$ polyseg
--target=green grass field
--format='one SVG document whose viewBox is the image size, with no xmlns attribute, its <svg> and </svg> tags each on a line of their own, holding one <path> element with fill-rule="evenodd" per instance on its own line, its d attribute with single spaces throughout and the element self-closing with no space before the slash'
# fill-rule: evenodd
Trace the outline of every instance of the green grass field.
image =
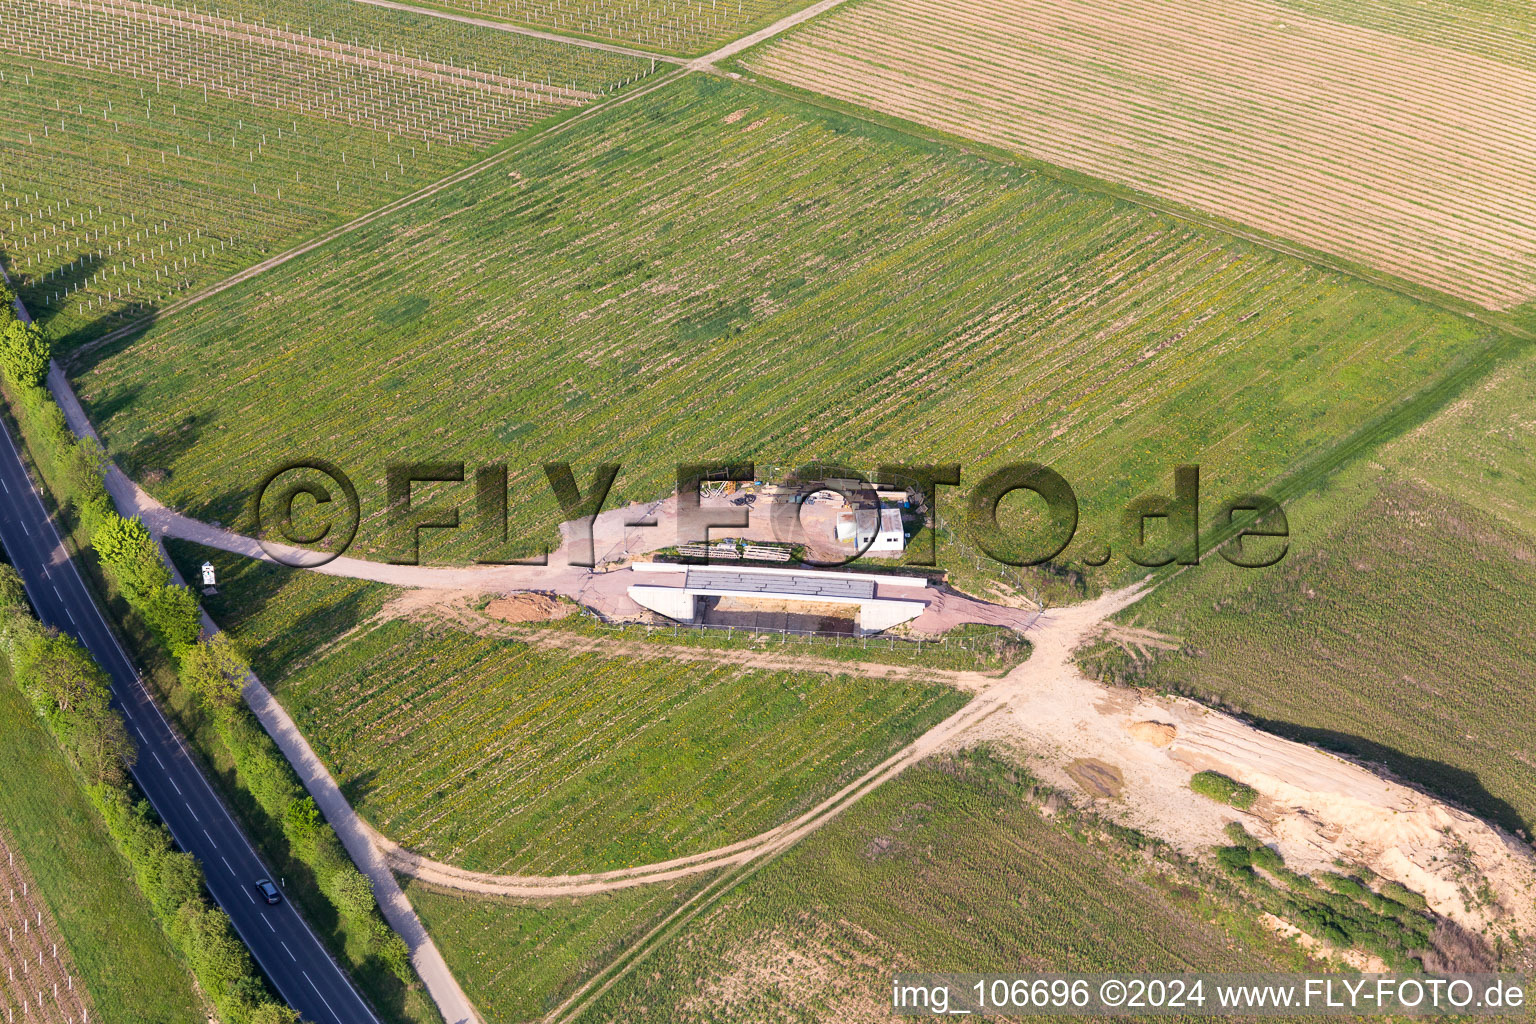
<svg viewBox="0 0 1536 1024">
<path fill-rule="evenodd" d="M 65 8 L 33 0 L 18 0 L 0 39 L 0 252 L 25 301 L 65 347 L 129 322 L 327 227 L 426 186 L 531 124 L 583 104 L 650 71 L 651 62 L 354 5 L 281 2 L 221 13 L 250 19 L 230 22 L 162 4 L 174 24 L 152 23 L 146 11 Z M 206 31 L 247 33 L 233 45 Z"/>
<path fill-rule="evenodd" d="M 646 885 L 591 897 L 545 901 L 504 901 L 438 890 L 407 880 L 405 892 L 477 1009 L 495 1024 L 537 1020 L 556 1006 L 593 972 L 602 968 L 624 947 L 633 942 L 714 876 L 705 875 L 679 882 Z"/>
<path fill-rule="evenodd" d="M 611 502 L 665 494 L 681 459 L 744 457 L 783 467 L 814 455 L 858 462 L 960 460 L 971 483 L 1005 458 L 1052 463 L 1075 485 L 1084 515 L 1073 554 L 1118 535 L 1119 509 L 1136 494 L 1170 491 L 1174 464 L 1199 462 L 1207 506 L 1326 460 L 1332 445 L 1491 340 L 1492 331 L 1426 305 L 1019 167 L 996 163 L 737 85 L 696 77 L 600 115 L 569 134 L 402 214 L 376 223 L 75 366 L 73 377 L 115 457 L 165 501 L 201 517 L 236 523 L 251 487 L 280 460 L 322 454 L 353 474 L 363 495 L 365 520 L 353 554 L 380 557 L 400 551 L 383 529 L 382 467 L 399 458 L 507 461 L 511 469 L 513 535 L 528 540 L 558 517 L 538 464 L 556 458 L 574 462 L 581 480 L 596 459 L 623 462 Z M 426 559 L 487 554 L 470 529 L 423 544 Z M 472 517 L 473 485 L 436 489 Z"/>
<path fill-rule="evenodd" d="M 62 934 L 100 1018 L 118 1024 L 200 1024 L 206 1017 L 201 1000 L 194 994 L 190 974 L 159 927 L 133 880 L 130 867 L 116 852 L 102 822 L 30 706 L 0 668 L 0 814 Z"/>
<path fill-rule="evenodd" d="M 1510 828 L 1536 831 L 1536 688 L 1530 684 L 1536 644 L 1530 630 L 1529 597 L 1536 589 L 1536 431 L 1529 412 L 1536 399 L 1536 360 L 1526 353 L 1470 387 L 1432 421 L 1382 449 L 1291 506 L 1292 551 L 1276 570 L 1260 573 L 1218 569 L 1183 574 L 1125 613 L 1126 621 L 1175 636 L 1177 649 L 1147 660 L 1105 644 L 1082 659 L 1089 670 L 1110 679 L 1169 688 L 1237 708 L 1263 720 L 1266 727 L 1374 760 Z"/>
<path fill-rule="evenodd" d="M 757 671 L 722 662 L 685 662 L 549 650 L 516 640 L 472 635 L 449 626 L 373 618 L 387 589 L 218 558 L 221 595 L 207 603 L 210 613 L 251 647 L 258 672 L 275 690 L 359 811 L 391 838 L 428 856 L 475 869 L 542 874 L 603 870 L 653 862 L 743 840 L 807 809 L 964 704 L 966 696 L 947 687 L 817 671 Z"/>
<path fill-rule="evenodd" d="M 664 1020 L 671 1022 L 873 1021 L 890 1019 L 890 976 L 897 971 L 1256 971 L 1298 969 L 1301 958 L 1253 924 L 1157 870 L 1128 844 L 1066 814 L 1050 820 L 1030 798 L 1030 786 L 994 759 L 973 755 L 925 762 L 883 787 L 732 891 L 677 935 L 669 938 L 579 1019 L 591 1021 Z"/>
</svg>

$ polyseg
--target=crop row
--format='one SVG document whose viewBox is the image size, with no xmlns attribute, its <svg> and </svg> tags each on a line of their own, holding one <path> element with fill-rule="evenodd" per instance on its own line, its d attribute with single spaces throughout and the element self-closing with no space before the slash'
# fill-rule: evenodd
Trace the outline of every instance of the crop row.
<svg viewBox="0 0 1536 1024">
<path fill-rule="evenodd" d="M 946 687 L 812 672 L 774 672 L 667 658 L 632 659 L 547 651 L 519 642 L 378 615 L 389 588 L 278 568 L 177 543 L 172 554 L 189 567 L 210 556 L 219 570 L 220 594 L 209 599 L 209 612 L 252 650 L 254 667 L 274 690 L 365 817 L 388 836 L 428 856 L 480 870 L 553 874 L 624 867 L 692 853 L 748 838 L 807 808 L 964 703 L 965 696 Z"/>
<path fill-rule="evenodd" d="M 244 104 L 187 90 L 143 85 L 129 80 L 0 55 L 0 230 L 0 249 L 33 314 L 49 321 L 59 338 L 88 323 L 99 329 L 229 274 L 338 217 L 363 212 L 439 177 L 470 157 L 467 147 L 432 145 Z"/>
<path fill-rule="evenodd" d="M 1292 13 L 1279 20 L 1272 5 L 1255 0 L 1226 5 L 1202 0 L 1124 4 L 1095 0 L 960 3 L 955 0 L 880 0 L 845 7 L 786 36 L 749 60 L 752 68 L 797 85 L 1123 184 L 1296 241 L 1490 307 L 1516 306 L 1536 296 L 1536 157 L 1527 141 L 1536 130 L 1536 115 L 1527 99 L 1536 89 L 1536 74 L 1460 52 L 1434 48 L 1342 23 Z"/>
<path fill-rule="evenodd" d="M 75 6 L 19 0 L 0 24 L 0 251 L 29 304 L 69 346 L 71 332 L 99 333 L 229 274 L 328 224 L 386 203 L 459 167 L 487 143 L 649 71 L 647 62 L 611 55 L 539 69 L 537 57 L 575 49 L 508 50 L 518 63 L 509 74 L 465 66 L 129 0 Z"/>
<path fill-rule="evenodd" d="M 145 0 L 155 6 L 179 16 L 200 13 L 265 29 L 390 53 L 399 57 L 448 64 L 468 72 L 487 72 L 593 91 L 655 69 L 654 61 L 596 48 L 572 45 L 440 15 L 430 10 L 397 9 L 331 0 L 220 0 L 214 5 L 177 0 Z"/>
<path fill-rule="evenodd" d="M 262 25 L 128 0 L 50 0 L 46 3 L 17 0 L 18 6 L 0 26 L 0 49 L 27 58 L 36 58 L 155 83 L 157 92 L 164 86 L 207 93 L 265 108 L 281 109 L 406 136 L 415 141 L 484 146 L 544 115 L 590 101 L 596 94 L 571 82 L 546 82 L 546 74 L 507 74 L 477 70 Z"/>
<path fill-rule="evenodd" d="M 622 463 L 610 503 L 653 499 L 673 487 L 678 460 L 737 457 L 790 467 L 805 459 L 961 461 L 967 487 L 1004 458 L 1045 460 L 1070 479 L 1082 507 L 1082 541 L 1119 526 L 1119 510 L 1137 494 L 1168 491 L 1175 464 L 1198 462 L 1212 503 L 1281 477 L 1445 369 L 1447 354 L 1479 345 L 1485 332 L 1464 320 L 1287 257 L 1044 177 L 809 111 L 748 87 L 685 80 L 518 159 L 515 171 L 482 176 L 169 320 L 75 379 L 120 463 L 164 500 L 204 519 L 242 521 L 239 487 L 324 436 L 324 454 L 355 478 L 365 516 L 352 554 L 382 558 L 392 555 L 381 484 L 384 462 L 402 452 L 509 464 L 513 536 L 536 537 L 559 516 L 539 467 L 548 460 Z M 424 534 L 427 560 L 484 555 L 473 528 Z M 473 516 L 469 486 L 442 491 Z M 268 339 L 280 334 L 294 347 L 275 353 Z M 218 429 L 180 430 L 186 416 Z"/>
<path fill-rule="evenodd" d="M 1502 0 L 1275 0 L 1278 6 L 1306 14 L 1335 20 L 1445 48 L 1462 51 L 1536 71 L 1536 14 L 1529 5 L 1507 3 Z"/>
</svg>

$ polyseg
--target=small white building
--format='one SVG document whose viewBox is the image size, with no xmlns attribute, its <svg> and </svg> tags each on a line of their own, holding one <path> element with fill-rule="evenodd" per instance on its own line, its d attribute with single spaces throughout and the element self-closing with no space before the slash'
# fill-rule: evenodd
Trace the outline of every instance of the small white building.
<svg viewBox="0 0 1536 1024">
<path fill-rule="evenodd" d="M 901 513 L 898 508 L 882 508 L 878 510 L 865 508 L 855 510 L 845 509 L 839 514 L 835 529 L 835 535 L 837 540 L 870 554 L 889 554 L 903 552 L 906 540 Z"/>
</svg>

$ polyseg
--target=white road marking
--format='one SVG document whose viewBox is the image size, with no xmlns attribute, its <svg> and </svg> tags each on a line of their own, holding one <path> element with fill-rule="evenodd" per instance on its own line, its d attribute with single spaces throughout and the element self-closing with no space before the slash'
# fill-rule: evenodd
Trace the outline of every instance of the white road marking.
<svg viewBox="0 0 1536 1024">
<path fill-rule="evenodd" d="M 204 834 L 210 844 L 216 846 L 216 844 L 206 829 L 203 829 Z"/>
<path fill-rule="evenodd" d="M 140 695 L 145 703 L 159 719 L 171 737 L 174 744 L 183 755 L 187 755 L 186 746 L 178 735 L 172 730 L 164 713 L 154 701 L 142 677 L 137 673 L 118 636 L 112 629 L 101 606 L 93 599 L 87 600 L 98 621 L 104 634 L 112 644 L 108 653 L 116 652 L 120 667 L 137 683 Z M 36 487 L 28 480 L 29 488 L 47 527 L 56 549 L 63 547 L 62 540 L 55 525 L 49 516 Z M 228 809 L 216 796 L 206 778 L 199 773 L 197 777 L 214 798 L 214 803 L 223 814 L 230 825 L 244 839 L 244 833 Z M 16 460 L 21 462 L 21 455 L 8 431 L 0 425 L 0 435 Z M 310 924 L 300 915 L 296 914 L 297 920 L 318 944 L 319 940 Z M 147 746 L 148 742 L 143 730 L 134 722 L 134 731 Z M 75 573 L 76 582 L 81 582 L 76 568 L 71 561 L 66 560 L 67 571 Z M 49 567 L 45 564 L 41 569 L 45 581 L 51 581 L 52 577 Z M 297 963 L 297 959 L 287 945 L 287 943 L 279 941 L 293 962 Z M 364 1007 L 367 1020 L 378 1024 L 378 1017 Z M 17 520 L 29 538 L 31 532 L 26 526 L 25 521 Z M 286 994 L 282 993 L 283 984 L 274 977 L 281 994 L 291 1003 Z M 342 975 L 344 981 L 348 980 Z M 178 794 L 180 789 L 176 787 Z"/>
<path fill-rule="evenodd" d="M 224 864 L 226 868 L 230 871 L 231 875 L 235 874 L 232 867 L 228 861 L 227 858 L 221 855 L 221 860 Z"/>
<path fill-rule="evenodd" d="M 336 1014 L 334 1009 L 325 998 L 306 971 L 304 971 L 304 976 L 333 1017 L 340 1019 Z"/>
<path fill-rule="evenodd" d="M 157 764 L 159 765 L 162 770 L 166 770 L 166 767 L 157 752 L 152 751 L 152 755 Z"/>
<path fill-rule="evenodd" d="M 188 802 L 185 806 L 189 814 L 193 817 L 194 821 L 200 822 L 200 818 L 196 814 L 194 810 L 193 810 Z"/>
<path fill-rule="evenodd" d="M 262 919 L 272 933 L 275 934 L 275 928 L 272 924 L 269 918 L 263 917 Z"/>
<path fill-rule="evenodd" d="M 177 784 L 174 779 L 167 777 L 167 779 L 176 791 L 179 796 L 184 795 Z"/>
</svg>

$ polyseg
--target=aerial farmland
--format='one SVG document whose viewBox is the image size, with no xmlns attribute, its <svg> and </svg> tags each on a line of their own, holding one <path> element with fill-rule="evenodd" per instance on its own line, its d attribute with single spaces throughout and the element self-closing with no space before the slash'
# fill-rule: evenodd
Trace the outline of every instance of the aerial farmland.
<svg viewBox="0 0 1536 1024">
<path fill-rule="evenodd" d="M 2 1024 L 552 1024 L 886 1020 L 982 1013 L 1130 1016 L 1124 985 L 1207 1000 L 1134 1008 L 1200 1018 L 1289 1001 L 1319 1016 L 1310 991 L 1359 974 L 1389 985 L 1465 984 L 1492 1016 L 1515 1019 L 1536 966 L 1536 651 L 1529 627 L 1535 509 L 1536 19 L 1493 0 L 983 0 L 0 0 L 0 419 L 0 899 Z M 1341 1008 L 1359 1019 L 1403 1010 L 1390 1000 Z"/>
<path fill-rule="evenodd" d="M 1166 481 L 1197 437 L 1210 486 L 1237 492 L 1306 472 L 1333 444 L 1367 428 L 1382 396 L 1409 397 L 1493 342 L 1493 332 L 1433 307 L 1241 241 L 1016 168 L 913 142 L 749 88 L 698 79 L 636 99 L 536 149 L 126 339 L 67 360 L 81 397 L 124 467 L 159 499 L 204 519 L 235 522 L 245 497 L 219 483 L 232 471 L 253 476 L 325 425 L 331 459 L 359 468 L 375 558 L 387 558 L 379 450 L 408 450 L 429 438 L 439 456 L 508 463 L 513 537 L 551 539 L 557 514 L 539 466 L 552 459 L 622 462 L 615 501 L 647 501 L 663 493 L 677 461 L 748 453 L 782 466 L 813 457 L 841 458 L 871 470 L 880 459 L 963 460 L 977 475 L 1024 449 L 1069 468 L 1097 537 L 1114 528 L 1110 510 Z M 1339 389 L 1325 397 L 1286 387 L 1276 367 L 1335 365 Z M 469 531 L 437 540 L 446 557 L 468 560 L 477 537 Z M 483 397 L 459 413 L 465 387 Z M 401 406 L 432 410 L 426 417 L 400 416 Z M 265 343 L 277 330 L 288 340 L 280 351 Z M 184 386 L 194 362 L 202 382 Z"/>
<path fill-rule="evenodd" d="M 1532 196 L 1530 71 L 1519 66 L 1516 22 L 1496 49 L 1481 32 L 1466 42 L 1414 9 L 1400 18 L 1371 17 L 1369 26 L 1351 23 L 1349 11 L 1371 9 L 1369 4 L 1188 3 L 1135 5 L 1041 2 L 968 5 L 893 0 L 851 5 L 744 58 L 744 65 L 765 75 L 1130 187 L 1149 195 L 1494 309 L 1517 307 L 1536 298 L 1529 254 L 1536 227 Z"/>
<path fill-rule="evenodd" d="M 12 97 L 4 106 L 4 211 L 12 276 L 30 303 L 60 316 L 60 335 L 96 336 L 138 320 L 349 215 L 360 214 L 435 182 L 541 118 L 575 108 L 650 71 L 650 62 L 526 39 L 509 46 L 470 31 L 389 35 L 390 25 L 305 19 L 297 32 L 286 22 L 217 16 L 165 4 L 57 4 L 40 2 L 8 4 L 0 85 Z M 332 25 L 375 35 L 338 39 Z"/>
</svg>

